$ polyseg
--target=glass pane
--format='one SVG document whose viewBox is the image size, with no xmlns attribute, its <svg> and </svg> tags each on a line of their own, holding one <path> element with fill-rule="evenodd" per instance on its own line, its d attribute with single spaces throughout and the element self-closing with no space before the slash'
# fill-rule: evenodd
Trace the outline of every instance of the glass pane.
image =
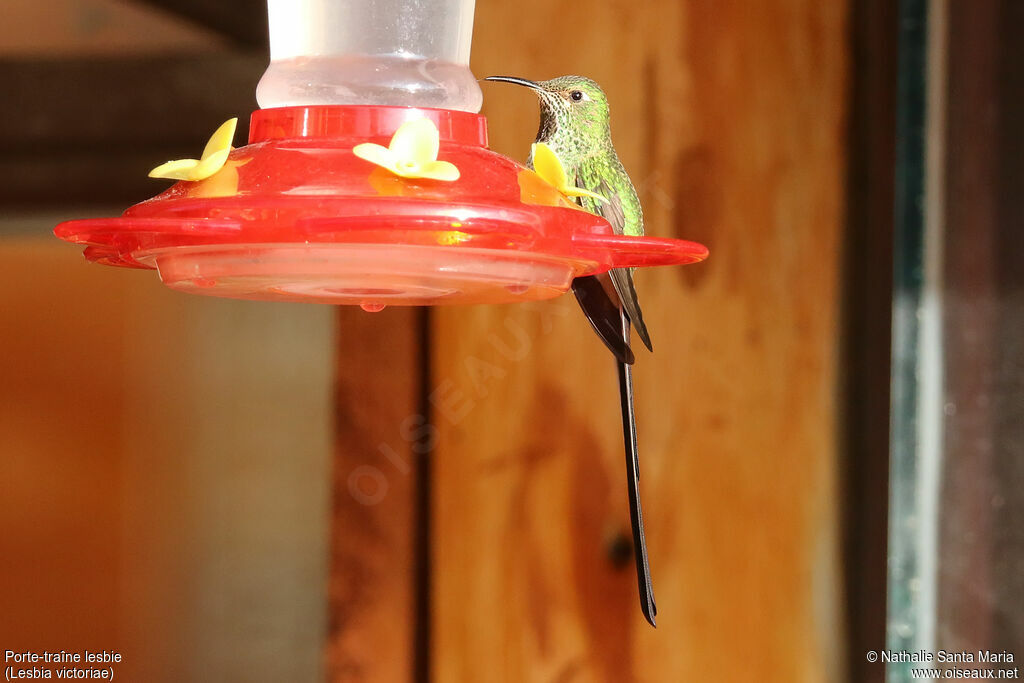
<svg viewBox="0 0 1024 683">
<path fill-rule="evenodd" d="M 902 2 L 897 227 L 893 333 L 888 650 L 894 653 L 930 652 L 940 677 L 962 677 L 944 671 L 994 670 L 993 677 L 1018 677 L 1024 642 L 1024 384 L 1024 141 L 1019 125 L 1024 111 L 1024 54 L 1019 37 L 1024 26 L 1024 4 L 1012 1 L 981 3 L 909 0 Z M 899 662 L 888 666 L 889 681 L 915 680 L 919 662 Z"/>
</svg>

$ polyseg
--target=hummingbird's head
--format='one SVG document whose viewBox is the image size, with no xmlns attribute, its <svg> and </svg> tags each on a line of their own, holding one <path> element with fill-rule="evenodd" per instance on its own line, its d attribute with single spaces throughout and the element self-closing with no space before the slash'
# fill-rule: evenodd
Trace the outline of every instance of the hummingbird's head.
<svg viewBox="0 0 1024 683">
<path fill-rule="evenodd" d="M 557 126 L 558 132 L 582 136 L 604 136 L 608 130 L 610 117 L 608 101 L 603 91 L 595 81 L 581 76 L 570 75 L 537 82 L 515 77 L 497 76 L 489 77 L 483 80 L 506 82 L 528 87 L 536 92 L 540 100 L 542 115 L 542 134 L 546 124 Z"/>
</svg>

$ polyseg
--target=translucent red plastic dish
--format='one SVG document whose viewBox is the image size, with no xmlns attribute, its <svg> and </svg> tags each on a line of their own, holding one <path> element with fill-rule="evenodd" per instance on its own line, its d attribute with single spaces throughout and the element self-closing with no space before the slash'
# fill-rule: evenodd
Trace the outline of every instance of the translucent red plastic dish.
<svg viewBox="0 0 1024 683">
<path fill-rule="evenodd" d="M 205 180 L 179 182 L 158 196 L 129 208 L 121 217 L 63 222 L 54 231 L 59 238 L 84 246 L 86 259 L 110 265 L 157 269 L 164 284 L 181 291 L 224 297 L 363 305 L 370 310 L 398 304 L 498 303 L 548 298 L 565 292 L 574 277 L 606 271 L 613 267 L 687 264 L 706 258 L 706 247 L 684 240 L 614 235 L 606 220 L 581 210 L 527 167 L 487 149 L 486 119 L 476 114 L 446 110 L 367 106 L 322 106 L 258 110 L 252 116 L 249 145 L 233 150 L 224 168 Z M 431 119 L 441 132 L 439 159 L 455 163 L 462 175 L 454 182 L 401 178 L 352 154 L 352 147 L 365 141 L 386 145 L 400 124 L 415 116 Z"/>
</svg>

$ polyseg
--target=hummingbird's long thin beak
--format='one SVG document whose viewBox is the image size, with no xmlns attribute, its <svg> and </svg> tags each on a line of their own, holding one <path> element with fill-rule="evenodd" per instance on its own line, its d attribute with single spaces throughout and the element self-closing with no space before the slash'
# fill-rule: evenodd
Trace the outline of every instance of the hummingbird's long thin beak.
<svg viewBox="0 0 1024 683">
<path fill-rule="evenodd" d="M 537 83 L 529 80 L 516 77 L 504 76 L 493 76 L 482 79 L 486 81 L 499 82 L 505 82 L 515 84 L 537 90 L 541 90 L 541 86 Z"/>
</svg>

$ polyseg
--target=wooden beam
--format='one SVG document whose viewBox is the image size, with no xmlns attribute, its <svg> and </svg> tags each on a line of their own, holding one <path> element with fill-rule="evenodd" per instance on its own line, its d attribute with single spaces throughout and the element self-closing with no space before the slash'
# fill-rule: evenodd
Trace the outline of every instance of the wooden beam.
<svg viewBox="0 0 1024 683">
<path fill-rule="evenodd" d="M 138 4 L 153 7 L 165 12 L 173 14 L 220 33 L 242 46 L 250 48 L 262 48 L 268 44 L 268 20 L 266 0 L 218 0 L 214 2 L 207 0 L 134 0 Z"/>
<path fill-rule="evenodd" d="M 843 543 L 848 651 L 855 655 L 880 648 L 886 637 L 886 601 L 878 597 L 886 594 L 887 572 L 891 320 L 893 288 L 893 235 L 898 13 L 896 4 L 885 0 L 857 0 L 852 3 L 851 29 L 852 53 L 850 112 L 848 118 L 846 227 L 843 238 L 843 290 L 841 350 L 842 420 Z M 886 669 L 859 656 L 847 656 L 848 681 L 882 683 Z"/>
<path fill-rule="evenodd" d="M 0 152 L 64 153 L 69 150 L 121 150 L 134 147 L 159 147 L 178 142 L 202 142 L 223 119 L 234 114 L 244 123 L 255 106 L 255 88 L 267 61 L 259 55 L 226 53 L 194 56 L 160 56 L 126 59 L 0 60 L 0 88 L 7 104 L 0 112 Z"/>
<path fill-rule="evenodd" d="M 25 57 L 78 57 L 106 55 L 126 57 L 143 54 L 192 53 L 224 51 L 231 42 L 211 31 L 174 16 L 123 0 L 3 0 L 4 19 L 0 26 L 0 53 L 6 57 L 18 55 Z"/>
<path fill-rule="evenodd" d="M 0 89 L 8 106 L 0 108 L 0 203 L 28 205 L 43 203 L 109 203 L 149 197 L 164 186 L 144 177 L 150 168 L 171 158 L 196 156 L 215 127 L 231 116 L 239 117 L 240 129 L 236 139 L 240 145 L 247 137 L 249 113 L 256 108 L 254 89 L 267 63 L 258 55 L 224 53 L 193 56 L 162 56 L 127 59 L 0 60 Z"/>
<path fill-rule="evenodd" d="M 426 418 L 422 418 L 423 329 L 426 318 L 416 309 L 391 309 L 372 315 L 351 307 L 339 307 L 336 383 L 336 436 L 331 568 L 329 598 L 328 681 L 390 682 L 419 680 L 415 672 L 423 668 L 421 648 L 424 615 L 419 600 L 423 593 L 426 512 L 421 497 L 426 492 L 422 475 Z"/>
</svg>

